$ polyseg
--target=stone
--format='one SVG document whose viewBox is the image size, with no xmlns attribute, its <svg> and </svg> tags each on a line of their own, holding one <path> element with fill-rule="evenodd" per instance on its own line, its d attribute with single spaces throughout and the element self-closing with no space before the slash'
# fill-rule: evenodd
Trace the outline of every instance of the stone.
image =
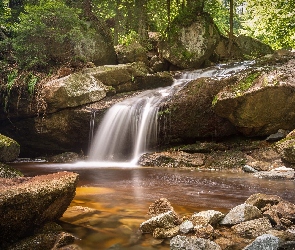
<svg viewBox="0 0 295 250">
<path fill-rule="evenodd" d="M 213 226 L 217 225 L 224 216 L 224 214 L 218 211 L 212 210 L 206 210 L 208 211 L 203 211 L 196 213 L 193 214 L 191 218 L 191 220 L 196 224 L 194 225 L 200 224 L 204 224 L 204 221 L 208 224 L 213 225 Z M 199 223 L 197 222 L 201 219 L 203 222 L 203 223 Z"/>
<path fill-rule="evenodd" d="M 270 234 L 263 234 L 255 239 L 250 245 L 246 246 L 243 250 L 267 250 L 265 249 L 272 250 L 277 250 L 279 246 L 279 242 L 280 242 L 279 238 L 274 236 Z"/>
<path fill-rule="evenodd" d="M 288 132 L 288 131 L 281 129 L 279 129 L 278 132 L 270 135 L 266 138 L 266 141 L 271 142 L 275 142 L 279 141 L 287 136 Z"/>
<path fill-rule="evenodd" d="M 292 130 L 286 137 L 286 138 L 281 140 L 275 144 L 275 148 L 283 160 L 284 160 L 290 163 L 295 163 L 295 130 Z"/>
<path fill-rule="evenodd" d="M 151 218 L 148 220 L 140 224 L 140 229 L 142 232 L 143 233 L 151 233 L 157 228 L 163 228 L 167 229 L 168 228 L 172 228 L 176 226 L 179 220 L 179 218 L 177 214 L 173 211 L 169 211 L 164 213 L 163 213 Z"/>
<path fill-rule="evenodd" d="M 59 172 L 51 174 L 38 176 L 34 177 L 25 177 L 10 179 L 0 179 L 0 213 L 1 217 L 0 226 L 0 242 L 2 243 L 14 241 L 30 235 L 36 229 L 48 222 L 58 220 L 64 213 L 74 197 L 79 174 L 68 172 Z"/>
<path fill-rule="evenodd" d="M 257 170 L 252 167 L 248 165 L 244 165 L 242 168 L 243 171 L 249 173 L 254 173 L 259 172 Z"/>
<path fill-rule="evenodd" d="M 262 209 L 268 205 L 272 206 L 273 205 L 277 204 L 282 200 L 279 196 L 275 195 L 271 195 L 265 194 L 257 193 L 252 195 L 244 202 L 247 204 L 255 206 L 260 209 Z"/>
<path fill-rule="evenodd" d="M 23 175 L 20 171 L 9 166 L 4 164 L 0 163 L 0 178 L 12 178 L 23 177 Z"/>
<path fill-rule="evenodd" d="M 266 217 L 262 217 L 262 218 L 252 220 L 243 222 L 239 224 L 233 226 L 232 228 L 234 232 L 245 238 L 249 238 L 251 239 L 260 236 L 265 233 L 269 230 L 272 229 L 272 226 L 270 222 Z"/>
<path fill-rule="evenodd" d="M 294 92 L 295 82 L 295 73 L 294 68 L 295 64 L 295 60 L 292 59 L 271 71 L 267 72 L 258 70 L 241 75 L 240 79 L 236 81 L 236 84 L 226 87 L 216 95 L 215 101 L 213 106 L 215 113 L 221 117 L 228 119 L 240 132 L 246 136 L 267 136 L 276 132 L 280 129 L 289 130 L 293 130 L 295 122 L 295 113 L 292 111 L 295 104 L 295 96 Z M 269 102 L 270 98 L 273 102 Z"/>
<path fill-rule="evenodd" d="M 290 226 L 294 223 L 291 222 L 295 220 L 295 204 L 292 203 L 284 200 L 281 200 L 280 202 L 275 205 L 271 206 L 269 209 L 264 212 L 264 215 L 268 216 L 269 219 L 274 223 L 278 225 L 281 225 Z"/>
<path fill-rule="evenodd" d="M 168 200 L 169 199 L 164 198 L 160 198 L 154 202 L 149 206 L 149 210 L 148 214 L 152 216 L 156 216 L 160 214 L 165 213 L 169 211 L 174 211 L 174 209 L 171 204 Z"/>
<path fill-rule="evenodd" d="M 219 41 L 220 37 L 218 29 L 209 15 L 203 12 L 199 15 L 191 15 L 192 21 L 184 24 L 175 17 L 175 21 L 171 23 L 170 34 L 169 33 L 170 39 L 161 43 L 159 47 L 161 56 L 174 65 L 181 68 L 198 68 L 208 59 L 215 49 Z M 185 20 L 189 20 L 188 18 Z"/>
<path fill-rule="evenodd" d="M 247 55 L 252 57 L 254 58 L 262 56 L 269 54 L 272 54 L 273 52 L 272 48 L 268 45 L 263 43 L 260 41 L 249 36 L 241 35 L 234 39 L 238 46 L 241 50 L 243 54 L 243 55 Z"/>
<path fill-rule="evenodd" d="M 180 235 L 173 237 L 170 241 L 170 249 L 173 250 L 217 250 L 221 250 L 221 247 L 214 242 L 209 240 L 200 238 L 193 236 L 181 236 Z"/>
<path fill-rule="evenodd" d="M 52 81 L 48 82 L 43 85 L 41 95 L 46 103 L 46 113 L 52 113 L 62 109 L 81 106 L 81 105 L 96 102 L 102 100 L 106 95 L 106 88 L 104 84 L 96 79 L 90 74 L 86 74 L 82 72 L 78 72 L 62 78 L 56 79 Z"/>
<path fill-rule="evenodd" d="M 152 234 L 154 238 L 158 239 L 162 239 L 169 238 L 176 236 L 179 232 L 180 231 L 180 227 L 178 226 L 171 228 L 155 228 L 155 229 Z"/>
<path fill-rule="evenodd" d="M 179 227 L 179 231 L 182 233 L 186 234 L 193 230 L 194 228 L 194 226 L 192 222 L 188 220 L 186 220 L 182 222 Z"/>
<path fill-rule="evenodd" d="M 287 168 L 284 166 L 269 170 L 271 171 L 265 171 L 257 172 L 253 175 L 259 178 L 274 179 L 293 179 L 295 176 L 295 170 L 292 168 Z"/>
<path fill-rule="evenodd" d="M 246 203 L 239 205 L 231 209 L 228 214 L 225 215 L 225 216 L 220 222 L 221 225 L 232 225 L 239 224 L 239 223 L 251 220 L 262 217 L 261 211 L 256 207 L 251 205 L 245 204 Z"/>
<path fill-rule="evenodd" d="M 6 162 L 13 161 L 19 156 L 20 152 L 20 145 L 14 140 L 4 135 L 0 134 L 0 162 Z"/>
</svg>

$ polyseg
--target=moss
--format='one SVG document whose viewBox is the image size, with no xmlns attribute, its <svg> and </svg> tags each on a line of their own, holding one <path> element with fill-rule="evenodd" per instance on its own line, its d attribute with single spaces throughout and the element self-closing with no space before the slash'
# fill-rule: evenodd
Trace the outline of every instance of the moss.
<svg viewBox="0 0 295 250">
<path fill-rule="evenodd" d="M 253 86 L 253 82 L 261 75 L 261 72 L 255 72 L 249 75 L 237 84 L 238 85 L 233 86 L 233 87 L 232 91 L 235 96 L 239 96 L 241 95 Z"/>
<path fill-rule="evenodd" d="M 4 164 L 0 163 L 0 178 L 13 178 L 20 177 L 24 176 L 20 171 L 9 166 Z"/>
</svg>

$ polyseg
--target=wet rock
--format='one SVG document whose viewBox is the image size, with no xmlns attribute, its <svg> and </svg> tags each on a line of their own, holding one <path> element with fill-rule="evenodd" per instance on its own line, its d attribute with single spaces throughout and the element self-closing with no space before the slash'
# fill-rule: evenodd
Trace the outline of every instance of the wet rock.
<svg viewBox="0 0 295 250">
<path fill-rule="evenodd" d="M 259 218 L 262 216 L 261 211 L 256 207 L 251 205 L 245 204 L 241 204 L 231 209 L 228 214 L 225 215 L 225 216 L 220 222 L 221 225 L 234 225 L 243 222 Z"/>
<path fill-rule="evenodd" d="M 279 129 L 277 133 L 272 134 L 266 138 L 266 141 L 273 142 L 279 141 L 287 136 L 288 132 L 288 131 L 281 129 Z"/>
<path fill-rule="evenodd" d="M 178 139 L 185 140 L 189 139 L 211 137 L 209 138 L 223 137 L 236 134 L 238 132 L 229 121 L 221 117 L 215 113 L 212 107 L 212 100 L 224 86 L 231 85 L 234 80 L 233 78 L 229 78 L 218 81 L 211 78 L 202 78 L 188 82 L 181 90 L 180 90 L 172 96 L 165 106 L 169 112 L 167 115 L 167 121 L 169 121 L 169 132 L 170 140 Z"/>
<path fill-rule="evenodd" d="M 171 211 L 174 211 L 174 209 L 171 204 L 168 200 L 169 199 L 164 198 L 160 198 L 154 202 L 149 206 L 149 210 L 148 214 L 152 216 L 157 216 L 157 215 Z"/>
<path fill-rule="evenodd" d="M 203 211 L 196 213 L 193 214 L 191 218 L 195 225 L 200 225 L 209 224 L 214 226 L 217 225 L 224 216 L 224 214 L 218 211 L 212 210 L 206 210 L 208 211 Z"/>
<path fill-rule="evenodd" d="M 264 212 L 264 215 L 268 216 L 269 219 L 274 223 L 278 225 L 288 226 L 288 227 L 292 225 L 295 220 L 295 206 L 293 203 L 283 200 L 280 201 L 280 202 L 275 205 L 272 206 Z"/>
<path fill-rule="evenodd" d="M 291 168 L 286 168 L 285 166 L 281 166 L 283 167 L 276 168 L 269 171 L 265 171 L 257 172 L 253 175 L 259 178 L 274 179 L 293 179 L 295 176 L 295 170 Z"/>
<path fill-rule="evenodd" d="M 235 85 L 226 87 L 216 95 L 214 106 L 214 111 L 220 116 L 226 118 L 242 133 L 247 136 L 267 136 L 278 131 L 278 129 L 293 130 L 295 122 L 295 114 L 293 110 L 295 102 L 294 88 L 295 84 L 294 78 L 295 74 L 294 68 L 295 60 L 291 59 L 280 67 L 276 67 L 273 71 L 266 72 L 260 71 L 244 74 L 242 78 L 237 81 Z M 273 100 L 271 103 L 267 100 Z"/>
<path fill-rule="evenodd" d="M 186 234 L 193 230 L 194 228 L 194 226 L 192 222 L 188 220 L 186 220 L 182 222 L 179 227 L 179 231 L 182 233 Z"/>
<path fill-rule="evenodd" d="M 215 234 L 214 233 L 214 228 L 209 224 L 205 225 L 198 225 L 194 226 L 194 232 L 197 237 L 207 239 L 212 239 L 210 240 L 214 239 Z"/>
<path fill-rule="evenodd" d="M 242 168 L 244 172 L 250 173 L 254 173 L 258 171 L 259 170 L 257 170 L 254 168 L 248 165 L 244 165 Z"/>
<path fill-rule="evenodd" d="M 170 151 L 172 152 L 148 153 L 141 156 L 138 163 L 143 166 L 157 166 L 174 168 L 179 167 L 198 167 L 203 165 L 205 157 L 204 154 L 197 153 L 191 154 L 180 151 Z"/>
<path fill-rule="evenodd" d="M 23 177 L 23 175 L 20 171 L 9 166 L 4 164 L 0 163 L 0 178 L 12 178 Z"/>
<path fill-rule="evenodd" d="M 272 226 L 270 222 L 266 217 L 262 217 L 262 218 L 257 219 L 243 222 L 232 227 L 233 231 L 240 235 L 241 236 L 247 238 L 254 238 L 260 236 L 265 233 L 269 230 L 272 229 Z"/>
<path fill-rule="evenodd" d="M 246 246 L 243 250 L 266 250 L 264 249 L 274 250 L 278 249 L 279 245 L 279 238 L 276 237 L 270 234 L 265 234 L 256 238 L 250 245 Z"/>
<path fill-rule="evenodd" d="M 262 209 L 267 206 L 271 206 L 277 204 L 282 200 L 279 196 L 275 195 L 271 195 L 258 193 L 250 196 L 245 202 L 247 204 L 255 206 L 260 209 Z"/>
<path fill-rule="evenodd" d="M 74 152 L 66 152 L 61 154 L 53 156 L 49 158 L 48 159 L 49 162 L 60 163 L 69 163 L 76 162 L 82 158 L 81 155 L 78 154 Z"/>
<path fill-rule="evenodd" d="M 295 163 L 295 130 L 294 130 L 288 134 L 285 139 L 284 139 L 280 141 L 275 144 L 275 148 L 279 154 L 282 158 L 284 160 L 291 163 Z"/>
<path fill-rule="evenodd" d="M 169 238 L 176 236 L 179 232 L 180 231 L 180 227 L 178 226 L 171 228 L 156 228 L 153 232 L 152 234 L 154 238 L 158 239 L 162 239 Z"/>
<path fill-rule="evenodd" d="M 0 162 L 7 162 L 15 160 L 19 155 L 20 151 L 20 145 L 14 140 L 8 137 L 1 134 L 0 135 Z"/>
<path fill-rule="evenodd" d="M 168 211 L 168 212 L 160 214 L 142 223 L 141 222 L 140 229 L 142 232 L 143 233 L 151 233 L 157 228 L 163 228 L 167 229 L 168 228 L 172 228 L 176 226 L 179 220 L 179 218 L 177 214 L 173 211 Z"/>
<path fill-rule="evenodd" d="M 1 217 L 0 226 L 0 242 L 3 244 L 13 241 L 12 242 L 29 235 L 37 228 L 48 222 L 58 220 L 62 215 L 70 204 L 75 194 L 75 191 L 78 179 L 78 174 L 69 172 L 61 172 L 57 173 L 38 176 L 30 178 L 26 177 L 10 179 L 0 179 L 0 213 Z"/>
<path fill-rule="evenodd" d="M 170 242 L 170 249 L 173 250 L 181 250 L 179 249 L 186 250 L 221 250 L 220 246 L 215 243 L 215 242 L 205 239 L 199 238 L 195 236 L 178 236 L 180 235 L 173 237 Z"/>
</svg>

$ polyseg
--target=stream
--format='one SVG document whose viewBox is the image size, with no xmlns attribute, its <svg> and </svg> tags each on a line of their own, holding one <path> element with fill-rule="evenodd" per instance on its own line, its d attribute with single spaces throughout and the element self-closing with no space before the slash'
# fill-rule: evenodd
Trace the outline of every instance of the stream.
<svg viewBox="0 0 295 250">
<path fill-rule="evenodd" d="M 293 193 L 295 186 L 294 180 L 272 180 L 260 179 L 246 173 L 232 173 L 217 171 L 203 171 L 178 169 L 135 167 L 101 167 L 79 164 L 22 163 L 13 163 L 12 166 L 20 170 L 27 176 L 32 176 L 60 171 L 70 171 L 79 173 L 79 181 L 76 195 L 70 206 L 61 219 L 60 223 L 66 231 L 70 232 L 78 238 L 76 242 L 83 250 L 127 249 L 144 250 L 160 249 L 169 250 L 169 241 L 160 242 L 155 240 L 149 235 L 141 235 L 138 231 L 140 224 L 149 218 L 147 214 L 149 205 L 157 199 L 164 197 L 169 200 L 177 213 L 181 215 L 191 215 L 195 212 L 212 209 L 225 213 L 235 206 L 244 202 L 251 194 L 258 193 L 275 194 L 295 204 L 295 197 Z M 74 206 L 79 206 L 97 209 L 96 213 L 82 213 L 76 210 Z"/>
</svg>

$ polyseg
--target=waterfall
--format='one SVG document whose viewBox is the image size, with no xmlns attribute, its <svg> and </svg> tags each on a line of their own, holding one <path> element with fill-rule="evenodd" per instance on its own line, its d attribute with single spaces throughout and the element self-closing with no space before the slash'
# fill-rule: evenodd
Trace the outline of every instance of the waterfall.
<svg viewBox="0 0 295 250">
<path fill-rule="evenodd" d="M 93 139 L 89 154 L 89 161 L 94 162 L 128 162 L 131 164 L 135 164 L 142 153 L 144 153 L 156 146 L 157 142 L 158 128 L 158 118 L 159 104 L 171 96 L 180 88 L 185 85 L 188 81 L 202 77 L 206 77 L 223 78 L 248 67 L 252 62 L 246 62 L 232 65 L 219 65 L 205 69 L 201 69 L 188 72 L 182 72 L 174 82 L 172 86 L 164 88 L 160 88 L 153 90 L 147 90 L 137 96 L 125 100 L 112 106 L 105 115 Z M 94 125 L 93 123 L 95 116 L 94 111 L 90 123 L 92 129 Z"/>
</svg>

